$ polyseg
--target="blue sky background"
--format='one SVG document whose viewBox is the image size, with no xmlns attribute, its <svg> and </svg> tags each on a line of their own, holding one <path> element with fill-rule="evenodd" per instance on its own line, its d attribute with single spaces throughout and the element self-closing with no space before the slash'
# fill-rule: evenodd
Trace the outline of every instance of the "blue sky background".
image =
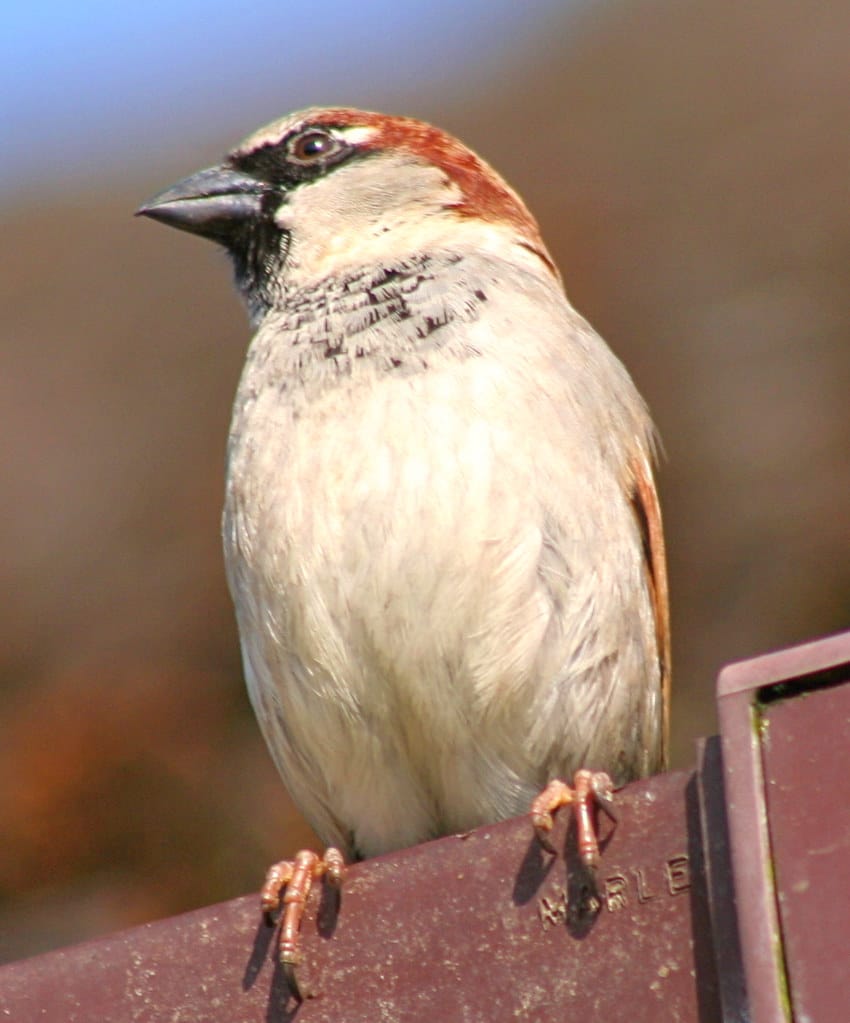
<svg viewBox="0 0 850 1023">
<path fill-rule="evenodd" d="M 171 158 L 180 142 L 192 147 L 237 138 L 264 121 L 307 104 L 335 102 L 427 115 L 429 98 L 441 94 L 462 99 L 542 35 L 555 11 L 579 7 L 583 0 L 489 0 L 380 2 L 297 2 L 261 0 L 246 7 L 222 0 L 158 0 L 140 5 L 93 0 L 18 3 L 4 9 L 0 37 L 0 130 L 3 142 L 0 164 L 0 200 L 14 193 L 79 187 L 87 181 L 98 182 L 121 167 Z"/>
</svg>

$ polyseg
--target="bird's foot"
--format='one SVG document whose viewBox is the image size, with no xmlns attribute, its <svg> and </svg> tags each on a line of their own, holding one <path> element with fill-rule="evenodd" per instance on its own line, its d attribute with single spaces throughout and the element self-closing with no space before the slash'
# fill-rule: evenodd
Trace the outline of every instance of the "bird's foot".
<svg viewBox="0 0 850 1023">
<path fill-rule="evenodd" d="M 297 978 L 297 968 L 301 960 L 300 939 L 300 929 L 308 898 L 315 879 L 324 878 L 326 882 L 338 887 L 342 884 L 345 868 L 343 856 L 338 849 L 332 847 L 327 849 L 322 857 L 310 850 L 300 850 L 293 860 L 281 861 L 269 867 L 261 892 L 261 907 L 268 923 L 272 923 L 275 912 L 283 905 L 279 939 L 279 959 L 288 984 L 295 998 L 301 1001 L 303 997 Z"/>
<path fill-rule="evenodd" d="M 590 869 L 595 869 L 599 862 L 599 848 L 596 825 L 591 809 L 592 804 L 600 806 L 612 820 L 616 822 L 616 813 L 613 807 L 614 784 L 608 774 L 584 769 L 575 772 L 572 788 L 560 779 L 553 779 L 534 800 L 530 811 L 535 832 L 542 846 L 549 852 L 555 852 L 550 839 L 553 823 L 553 813 L 563 806 L 572 805 L 576 824 L 579 856 L 583 864 Z"/>
</svg>

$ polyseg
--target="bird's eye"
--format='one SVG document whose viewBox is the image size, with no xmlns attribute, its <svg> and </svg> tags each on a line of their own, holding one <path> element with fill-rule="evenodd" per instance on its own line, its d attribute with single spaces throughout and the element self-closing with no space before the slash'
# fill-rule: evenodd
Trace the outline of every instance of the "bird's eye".
<svg viewBox="0 0 850 1023">
<path fill-rule="evenodd" d="M 287 147 L 289 156 L 294 162 L 302 164 L 311 164 L 316 163 L 339 150 L 340 142 L 328 133 L 317 129 L 310 129 L 290 139 Z"/>
</svg>

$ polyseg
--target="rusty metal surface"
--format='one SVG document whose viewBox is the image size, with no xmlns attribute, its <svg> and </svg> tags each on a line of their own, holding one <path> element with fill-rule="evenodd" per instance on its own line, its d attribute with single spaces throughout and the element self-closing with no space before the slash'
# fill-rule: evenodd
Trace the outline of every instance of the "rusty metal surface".
<svg viewBox="0 0 850 1023">
<path fill-rule="evenodd" d="M 764 706 L 763 751 L 769 826 L 787 974 L 795 1020 L 844 1023 L 850 1018 L 850 982 L 848 978 L 850 922 L 850 780 L 848 776 L 848 752 L 850 748 L 850 685 L 802 693 Z"/>
<path fill-rule="evenodd" d="M 525 820 L 511 821 L 461 837 L 451 837 L 359 865 L 351 870 L 338 905 L 324 905 L 314 896 L 303 927 L 305 962 L 301 981 L 314 995 L 299 1006 L 290 999 L 275 959 L 273 931 L 261 924 L 255 896 L 238 900 L 0 968 L 0 1019 L 84 1021 L 266 1021 L 484 1020 L 621 1019 L 626 1008 L 629 1021 L 712 1021 L 720 1018 L 702 865 L 700 813 L 693 774 L 679 772 L 635 784 L 618 794 L 619 823 L 615 829 L 604 823 L 599 912 L 589 914 L 567 814 L 561 814 L 555 833 L 556 846 L 567 853 L 552 859 L 540 851 Z"/>
<path fill-rule="evenodd" d="M 747 989 L 754 1023 L 775 1023 L 779 1020 L 843 1022 L 849 1018 L 845 957 L 838 950 L 847 946 L 850 899 L 850 797 L 847 774 L 847 751 L 850 746 L 850 632 L 729 667 L 720 675 L 718 690 L 729 825 Z"/>
</svg>

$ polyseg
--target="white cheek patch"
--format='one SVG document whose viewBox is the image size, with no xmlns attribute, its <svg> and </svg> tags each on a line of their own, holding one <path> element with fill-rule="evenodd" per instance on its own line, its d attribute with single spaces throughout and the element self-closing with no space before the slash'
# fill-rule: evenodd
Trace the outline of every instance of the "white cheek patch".
<svg viewBox="0 0 850 1023">
<path fill-rule="evenodd" d="M 462 200 L 461 189 L 442 170 L 405 151 L 380 154 L 374 159 L 352 160 L 332 169 L 325 175 L 293 187 L 273 212 L 275 226 L 291 235 L 292 243 L 287 265 L 289 280 L 299 273 L 304 278 L 323 276 L 345 268 L 390 258 L 393 253 L 418 251 L 433 237 L 443 238 L 452 221 L 448 208 Z M 348 130 L 349 135 L 356 131 L 361 139 L 374 130 L 358 128 Z"/>
</svg>

